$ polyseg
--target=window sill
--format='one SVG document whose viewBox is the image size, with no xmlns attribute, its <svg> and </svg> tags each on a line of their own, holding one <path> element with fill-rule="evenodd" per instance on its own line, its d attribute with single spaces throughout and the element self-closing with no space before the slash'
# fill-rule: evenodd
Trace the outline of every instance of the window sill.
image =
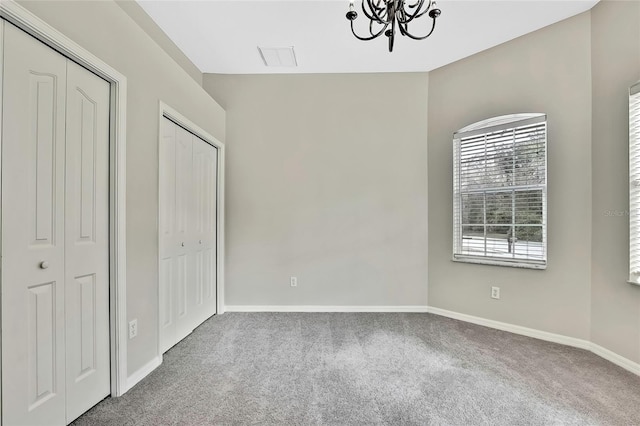
<svg viewBox="0 0 640 426">
<path fill-rule="evenodd" d="M 470 257 L 453 257 L 452 261 L 460 263 L 467 263 L 487 265 L 528 269 L 545 270 L 547 267 L 546 262 L 545 264 L 537 263 L 531 263 L 512 261 L 503 261 L 495 259 L 491 259 Z"/>
<path fill-rule="evenodd" d="M 639 276 L 636 274 L 631 274 L 628 280 L 627 279 L 627 283 L 637 286 L 640 286 L 640 276 Z"/>
</svg>

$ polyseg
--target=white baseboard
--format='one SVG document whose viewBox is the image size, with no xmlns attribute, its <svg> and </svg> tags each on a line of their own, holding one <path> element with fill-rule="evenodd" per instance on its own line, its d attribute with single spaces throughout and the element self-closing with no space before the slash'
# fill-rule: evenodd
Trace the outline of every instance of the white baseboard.
<svg viewBox="0 0 640 426">
<path fill-rule="evenodd" d="M 161 365 L 162 361 L 162 355 L 158 355 L 150 361 L 128 377 L 126 383 L 126 388 L 123 393 L 123 394 L 131 389 L 154 370 Z"/>
<path fill-rule="evenodd" d="M 585 340 L 525 327 L 483 318 L 433 307 L 429 307 L 428 312 L 438 315 L 458 320 L 483 326 L 543 340 L 589 350 L 591 347 L 591 342 Z"/>
<path fill-rule="evenodd" d="M 479 325 L 543 340 L 588 350 L 597 355 L 635 374 L 640 376 L 640 364 L 628 359 L 592 342 L 563 335 L 538 330 L 474 316 L 455 312 L 433 307 L 429 307 L 428 312 L 434 314 Z"/>
<path fill-rule="evenodd" d="M 339 305 L 335 306 L 313 305 L 225 305 L 225 312 L 317 312 L 381 312 L 416 313 L 424 313 L 428 312 L 429 307 L 419 305 L 397 306 L 343 306 Z"/>
<path fill-rule="evenodd" d="M 640 376 L 640 364 L 630 360 L 622 356 L 617 354 L 612 351 L 594 343 L 591 343 L 591 352 L 633 373 Z"/>
</svg>

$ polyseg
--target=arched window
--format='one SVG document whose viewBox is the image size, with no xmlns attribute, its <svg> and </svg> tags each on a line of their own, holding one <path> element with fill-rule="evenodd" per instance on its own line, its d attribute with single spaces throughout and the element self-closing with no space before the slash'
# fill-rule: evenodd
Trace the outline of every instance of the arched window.
<svg viewBox="0 0 640 426">
<path fill-rule="evenodd" d="M 458 261 L 543 269 L 547 265 L 547 127 L 545 114 L 514 114 L 489 119 L 467 126 L 455 133 L 453 139 L 453 208 L 454 231 L 453 236 L 453 260 Z"/>
</svg>

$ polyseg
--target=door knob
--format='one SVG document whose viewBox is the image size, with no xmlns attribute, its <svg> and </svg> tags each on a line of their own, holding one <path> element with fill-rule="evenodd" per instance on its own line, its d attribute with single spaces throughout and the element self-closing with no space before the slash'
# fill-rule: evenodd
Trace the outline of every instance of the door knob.
<svg viewBox="0 0 640 426">
<path fill-rule="evenodd" d="M 45 261 L 42 261 L 39 265 L 40 268 L 43 269 L 47 269 L 49 266 L 49 262 Z"/>
<path fill-rule="evenodd" d="M 199 244 L 202 244 L 202 240 L 199 240 Z"/>
<path fill-rule="evenodd" d="M 183 243 L 182 241 L 181 246 L 184 247 L 185 245 L 184 241 Z"/>
</svg>

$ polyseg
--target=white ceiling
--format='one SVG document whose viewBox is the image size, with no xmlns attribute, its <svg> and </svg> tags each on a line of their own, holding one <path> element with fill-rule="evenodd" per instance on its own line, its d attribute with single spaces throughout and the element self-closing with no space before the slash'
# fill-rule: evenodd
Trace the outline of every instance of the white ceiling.
<svg viewBox="0 0 640 426">
<path fill-rule="evenodd" d="M 495 1 L 473 0 L 438 0 L 438 6 L 442 11 L 433 35 L 426 40 L 417 41 L 397 35 L 393 54 L 388 52 L 386 36 L 367 42 L 356 40 L 351 33 L 345 14 L 348 9 L 348 0 L 151 0 L 137 0 L 140 5 L 202 72 L 230 74 L 395 72 L 429 71 L 590 9 L 599 0 L 509 0 Z M 297 68 L 266 68 L 256 46 L 277 47 L 294 46 L 298 64 Z M 431 20 L 426 16 L 410 24 L 409 29 L 417 33 L 426 33 Z M 365 24 L 366 17 L 360 12 L 356 23 Z"/>
</svg>

